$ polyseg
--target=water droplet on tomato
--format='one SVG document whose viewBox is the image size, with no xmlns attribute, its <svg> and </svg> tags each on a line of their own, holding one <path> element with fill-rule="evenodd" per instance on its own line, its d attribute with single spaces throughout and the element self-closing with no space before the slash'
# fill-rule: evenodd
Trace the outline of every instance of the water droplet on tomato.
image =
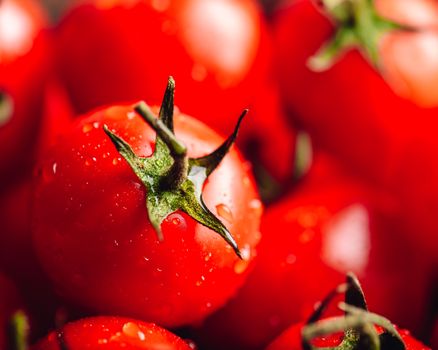
<svg viewBox="0 0 438 350">
<path fill-rule="evenodd" d="M 82 128 L 83 133 L 87 133 L 91 131 L 93 129 L 93 125 L 91 124 L 85 124 Z"/>
<path fill-rule="evenodd" d="M 144 341 L 146 337 L 145 335 L 140 329 L 136 323 L 132 322 L 126 322 L 122 327 L 122 332 L 128 337 L 138 339 L 141 341 Z"/>
<path fill-rule="evenodd" d="M 114 158 L 112 161 L 113 166 L 114 165 L 117 165 L 119 161 L 118 162 L 118 158 Z"/>
<path fill-rule="evenodd" d="M 249 206 L 251 210 L 252 210 L 254 214 L 259 216 L 262 214 L 263 208 L 262 203 L 258 198 L 254 199 L 249 202 Z"/>
<path fill-rule="evenodd" d="M 246 271 L 249 265 L 251 254 L 251 249 L 249 245 L 244 245 L 240 250 L 242 258 L 242 259 L 237 261 L 234 265 L 234 272 L 237 274 L 241 274 Z"/>
<path fill-rule="evenodd" d="M 233 221 L 233 216 L 231 211 L 229 207 L 224 204 L 220 204 L 216 206 L 217 213 L 221 218 L 225 219 L 228 223 L 232 223 Z"/>
</svg>

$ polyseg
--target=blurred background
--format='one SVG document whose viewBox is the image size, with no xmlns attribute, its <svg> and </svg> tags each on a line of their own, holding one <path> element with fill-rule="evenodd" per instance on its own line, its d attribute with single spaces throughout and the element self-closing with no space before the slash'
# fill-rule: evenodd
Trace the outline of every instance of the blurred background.
<svg viewBox="0 0 438 350">
<path fill-rule="evenodd" d="M 225 305 L 219 306 L 200 324 L 186 324 L 172 330 L 195 341 L 200 349 L 262 349 L 290 325 L 308 318 L 317 303 L 351 271 L 359 277 L 372 312 L 380 313 L 428 345 L 438 341 L 438 137 L 438 2 L 434 0 L 282 0 L 88 0 L 4 0 L 0 4 L 0 142 L 5 148 L 0 154 L 0 268 L 16 286 L 33 323 L 33 339 L 41 338 L 59 317 L 67 321 L 95 313 L 63 295 L 38 260 L 32 244 L 32 194 L 39 159 L 59 141 L 78 117 L 102 106 L 145 99 L 151 104 L 159 104 L 168 75 L 176 77 L 176 105 L 185 113 L 196 117 L 223 135 L 229 135 L 243 108 L 251 109 L 236 142 L 252 168 L 265 208 L 261 225 L 261 240 L 245 277 L 246 282 Z"/>
</svg>

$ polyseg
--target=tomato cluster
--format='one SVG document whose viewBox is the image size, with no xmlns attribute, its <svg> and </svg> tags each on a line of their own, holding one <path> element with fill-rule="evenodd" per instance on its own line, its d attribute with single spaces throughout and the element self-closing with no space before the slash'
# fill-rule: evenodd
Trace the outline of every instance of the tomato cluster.
<svg viewBox="0 0 438 350">
<path fill-rule="evenodd" d="M 275 0 L 73 0 L 57 1 L 5 0 L 0 1 L 0 166 L 0 350 L 165 349 L 307 350 L 311 349 L 426 350 L 437 342 L 438 240 L 438 144 L 435 133 L 438 122 L 438 6 L 433 0 Z"/>
</svg>

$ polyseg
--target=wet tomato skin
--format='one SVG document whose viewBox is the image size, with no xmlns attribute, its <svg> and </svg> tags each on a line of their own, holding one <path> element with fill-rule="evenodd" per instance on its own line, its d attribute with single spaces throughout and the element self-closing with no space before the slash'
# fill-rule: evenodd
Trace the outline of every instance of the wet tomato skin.
<svg viewBox="0 0 438 350">
<path fill-rule="evenodd" d="M 178 211 L 168 216 L 162 225 L 164 241 L 160 243 L 147 217 L 145 187 L 118 153 L 102 129 L 103 123 L 129 142 L 138 156 L 151 156 L 155 134 L 132 110 L 131 106 L 117 106 L 100 110 L 79 120 L 71 131 L 65 134 L 42 160 L 36 186 L 34 206 L 34 245 L 42 264 L 61 295 L 93 311 L 121 314 L 153 321 L 163 325 L 174 326 L 199 321 L 224 303 L 243 282 L 259 236 L 259 221 L 262 209 L 249 168 L 234 147 L 220 165 L 210 176 L 204 188 L 203 197 L 206 204 L 224 223 L 233 235 L 245 258 L 241 261 L 219 235 L 199 224 L 182 212 Z M 191 157 L 204 155 L 218 147 L 223 139 L 203 124 L 190 117 L 177 113 L 175 120 L 176 136 L 187 145 Z"/>
<path fill-rule="evenodd" d="M 186 342 L 172 333 L 154 324 L 127 318 L 106 316 L 100 316 L 82 319 L 66 324 L 60 331 L 51 333 L 45 338 L 31 348 L 33 350 L 56 350 L 60 349 L 59 334 L 61 334 L 65 345 L 71 350 L 94 349 L 100 349 L 111 350 L 122 349 L 133 350 L 137 349 L 156 350 L 160 349 L 173 350 L 190 350 L 191 348 Z"/>
</svg>

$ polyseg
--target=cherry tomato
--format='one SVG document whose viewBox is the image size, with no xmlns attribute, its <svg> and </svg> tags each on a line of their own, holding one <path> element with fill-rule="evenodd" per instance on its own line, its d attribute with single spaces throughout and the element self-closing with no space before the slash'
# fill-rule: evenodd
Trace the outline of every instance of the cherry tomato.
<svg viewBox="0 0 438 350">
<path fill-rule="evenodd" d="M 302 341 L 302 331 L 306 324 L 302 323 L 297 323 L 288 328 L 269 345 L 265 350 L 303 350 Z M 405 350 L 432 350 L 423 344 L 412 336 L 409 331 L 395 327 L 403 341 L 405 345 Z M 339 346 L 343 339 L 342 335 L 336 334 L 331 335 L 315 339 L 314 345 L 316 349 L 320 348 L 335 347 Z M 376 330 L 381 334 L 382 330 L 378 328 Z M 385 350 L 385 347 L 381 348 Z"/>
<path fill-rule="evenodd" d="M 155 88 L 170 75 L 174 76 L 180 86 L 175 104 L 185 112 L 205 122 L 216 130 L 226 133 L 234 127 L 234 121 L 243 109 L 249 106 L 256 91 L 262 87 L 268 66 L 269 45 L 265 25 L 259 8 L 254 0 L 237 1 L 197 0 L 169 1 L 135 0 L 93 0 L 73 8 L 63 20 L 57 31 L 57 44 L 60 74 L 78 112 L 83 113 L 102 105 L 133 100 L 145 99 L 151 104 L 158 104 L 161 100 L 161 90 Z"/>
<path fill-rule="evenodd" d="M 185 212 L 178 210 L 166 216 L 161 226 L 163 241 L 159 241 L 147 214 L 158 207 L 145 202 L 156 192 L 148 191 L 116 149 L 102 129 L 104 125 L 129 143 L 138 157 L 150 157 L 155 143 L 155 133 L 133 110 L 133 106 L 113 106 L 93 113 L 78 120 L 74 127 L 60 139 L 41 162 L 34 204 L 34 244 L 41 262 L 61 295 L 93 311 L 128 315 L 170 326 L 192 323 L 200 320 L 223 304 L 244 281 L 250 262 L 255 254 L 254 248 L 260 237 L 259 224 L 262 207 L 251 176 L 250 167 L 233 147 L 208 179 L 202 191 L 203 202 L 226 226 L 240 249 L 241 259 L 236 256 L 231 246 L 210 229 L 196 222 Z M 220 145 L 223 139 L 199 121 L 175 111 L 175 127 L 177 138 L 187 145 L 189 157 L 203 157 Z M 153 163 L 161 169 L 163 161 Z"/>
<path fill-rule="evenodd" d="M 309 66 L 312 57 L 334 37 L 336 23 L 325 15 L 309 0 L 292 1 L 288 6 L 280 7 L 274 17 L 276 59 L 277 75 L 280 81 L 283 100 L 295 121 L 307 129 L 314 138 L 317 146 L 327 149 L 363 177 L 376 182 L 390 182 L 394 176 L 394 168 L 411 137 L 412 126 L 419 121 L 436 115 L 438 104 L 433 108 L 424 108 L 416 103 L 416 99 L 405 98 L 398 95 L 398 91 L 407 88 L 403 85 L 396 91 L 393 87 L 396 83 L 411 76 L 416 82 L 408 83 L 411 87 L 419 85 L 424 92 L 434 90 L 427 87 L 436 75 L 435 54 L 436 45 L 425 45 L 421 51 L 416 48 L 425 42 L 434 41 L 435 34 L 429 34 L 420 28 L 414 31 L 397 30 L 385 32 L 375 43 L 377 47 L 377 70 L 368 56 L 363 54 L 366 48 L 355 46 L 340 51 L 332 66 L 323 71 L 313 71 Z M 401 25 L 421 22 L 425 11 L 428 24 L 434 12 L 429 7 L 435 8 L 431 1 L 426 7 L 425 1 L 417 1 L 415 7 L 422 11 L 410 11 L 410 23 L 404 21 L 398 14 L 403 6 L 416 1 L 387 1 L 387 6 L 392 10 L 392 16 L 388 20 L 397 20 Z M 373 11 L 382 11 L 381 16 L 386 16 L 388 11 L 385 5 L 385 11 L 371 1 L 357 1 L 361 4 L 371 4 Z M 409 66 L 409 71 L 401 71 L 401 64 Z M 398 54 L 399 51 L 409 51 L 410 55 Z M 417 62 L 428 62 L 421 65 Z M 393 82 L 391 86 L 386 81 Z M 419 96 L 421 92 L 413 93 Z M 425 100 L 430 98 L 424 95 Z"/>
<path fill-rule="evenodd" d="M 432 295 L 429 288 L 431 268 L 422 258 L 420 252 L 411 251 L 411 244 L 398 235 L 398 219 L 392 198 L 383 193 L 375 191 L 366 184 L 344 173 L 329 157 L 321 155 L 315 162 L 314 167 L 296 190 L 267 209 L 261 225 L 262 236 L 255 265 L 246 282 L 233 299 L 222 309 L 207 319 L 202 327 L 196 330 L 197 336 L 211 348 L 224 349 L 260 349 L 287 327 L 308 317 L 317 301 L 331 289 L 333 285 L 342 281 L 346 272 L 352 271 L 360 277 L 367 294 L 367 298 L 371 309 L 421 334 Z M 417 281 L 411 286 L 405 285 L 408 278 Z"/>
<path fill-rule="evenodd" d="M 391 321 L 378 314 L 369 311 L 364 292 L 355 275 L 348 273 L 346 282 L 340 284 L 320 301 L 315 309 L 305 322 L 297 323 L 289 327 L 268 346 L 266 350 L 320 349 L 332 348 L 339 349 L 350 348 L 348 349 L 373 348 L 386 349 L 425 350 L 429 349 L 410 335 L 409 331 L 401 329 L 391 323 Z M 345 294 L 345 302 L 338 303 L 338 309 L 344 311 L 344 315 L 330 316 L 323 316 L 333 305 L 340 294 Z"/>
<path fill-rule="evenodd" d="M 16 174 L 22 174 L 29 170 L 33 160 L 36 138 L 42 112 L 43 104 L 44 83 L 47 75 L 50 70 L 50 48 L 47 36 L 43 29 L 47 26 L 45 14 L 35 1 L 27 0 L 5 0 L 0 2 L 0 140 L 2 147 L 0 154 L 0 178 L 2 182 L 2 187 L 15 178 Z"/>
<path fill-rule="evenodd" d="M 62 343 L 68 350 L 97 349 L 125 349 L 170 350 L 190 350 L 191 348 L 186 342 L 172 333 L 152 323 L 146 323 L 142 321 L 119 317 L 104 316 L 81 319 L 67 324 L 59 330 L 51 333 L 44 339 L 39 342 L 30 349 L 35 350 L 60 350 Z"/>
<path fill-rule="evenodd" d="M 260 8 L 255 0 L 234 0 L 228 1 L 206 0 L 159 1 L 149 0 L 92 0 L 74 7 L 61 22 L 57 32 L 57 45 L 59 73 L 78 113 L 85 113 L 102 105 L 145 99 L 151 104 L 159 104 L 162 92 L 155 88 L 170 75 L 174 76 L 180 86 L 175 104 L 183 111 L 197 118 L 224 135 L 234 126 L 234 121 L 243 108 L 250 108 L 251 114 L 237 142 L 240 148 L 264 167 L 278 181 L 284 182 L 290 174 L 292 158 L 290 135 L 280 107 L 275 87 L 267 87 L 271 75 L 272 47 Z M 265 153 L 276 154 L 283 159 L 283 167 L 274 167 Z M 254 143 L 260 145 L 256 155 Z"/>
</svg>

